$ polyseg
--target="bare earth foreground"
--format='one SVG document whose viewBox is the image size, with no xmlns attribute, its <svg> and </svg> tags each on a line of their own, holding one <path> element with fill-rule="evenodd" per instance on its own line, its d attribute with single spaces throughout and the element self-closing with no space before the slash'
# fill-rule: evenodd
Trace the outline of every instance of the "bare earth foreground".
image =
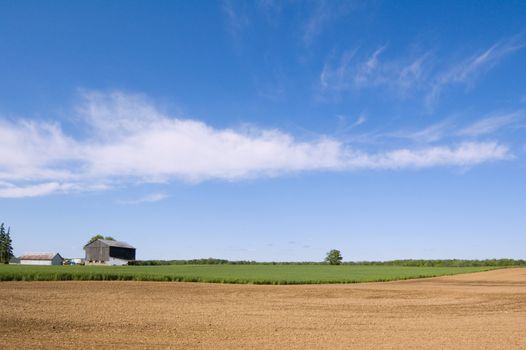
<svg viewBox="0 0 526 350">
<path fill-rule="evenodd" d="M 414 348 L 499 349 L 526 348 L 526 269 L 506 269 L 471 274 L 407 281 L 345 285 L 304 285 L 284 286 L 157 282 L 0 282 L 0 343 L 10 349 L 101 348 L 177 349 L 198 348 L 214 349 L 355 348 Z"/>
</svg>

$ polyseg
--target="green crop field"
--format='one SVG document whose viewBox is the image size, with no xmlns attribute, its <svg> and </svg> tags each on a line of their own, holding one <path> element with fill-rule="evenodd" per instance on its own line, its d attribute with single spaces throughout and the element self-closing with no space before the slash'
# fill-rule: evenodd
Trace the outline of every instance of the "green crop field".
<svg viewBox="0 0 526 350">
<path fill-rule="evenodd" d="M 124 280 L 147 281 L 176 281 L 226 283 L 280 284 L 352 283 L 397 280 L 438 276 L 483 271 L 492 269 L 492 267 L 420 267 L 345 265 L 336 266 L 322 265 L 225 265 L 180 265 L 158 266 L 125 266 L 121 267 L 105 266 L 38 266 L 16 265 L 0 265 L 0 281 L 90 280 Z"/>
</svg>

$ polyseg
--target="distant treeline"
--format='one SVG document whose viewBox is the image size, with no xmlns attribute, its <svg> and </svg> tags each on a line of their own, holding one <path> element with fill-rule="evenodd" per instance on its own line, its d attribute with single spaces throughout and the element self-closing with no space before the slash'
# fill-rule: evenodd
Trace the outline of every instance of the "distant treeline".
<svg viewBox="0 0 526 350">
<path fill-rule="evenodd" d="M 376 261 L 342 262 L 343 265 L 374 265 L 397 266 L 426 267 L 485 267 L 526 266 L 526 260 L 502 259 L 471 260 L 457 259 L 433 260 L 415 260 L 409 259 L 407 260 Z M 204 259 L 178 260 L 142 260 L 131 262 L 129 264 L 144 266 L 169 265 L 210 265 L 219 264 L 242 265 L 322 265 L 326 262 L 261 262 L 241 260 L 239 261 L 232 261 L 224 259 L 210 258 Z"/>
<path fill-rule="evenodd" d="M 254 261 L 231 261 L 223 259 L 211 258 L 205 258 L 203 259 L 179 260 L 138 260 L 129 262 L 130 265 L 150 266 L 161 265 L 194 265 L 223 264 L 241 264 L 245 265 L 250 264 L 258 264 Z"/>
<path fill-rule="evenodd" d="M 372 262 L 367 261 L 359 262 L 345 262 L 342 264 L 357 265 L 375 265 L 398 266 L 425 267 L 486 267 L 484 266 L 493 267 L 520 266 L 526 266 L 526 260 L 502 259 L 471 260 L 457 259 L 431 260 L 426 260 L 422 259 L 418 260 L 413 260 L 409 259 L 407 260 L 396 260 L 381 262 L 372 261 Z"/>
</svg>

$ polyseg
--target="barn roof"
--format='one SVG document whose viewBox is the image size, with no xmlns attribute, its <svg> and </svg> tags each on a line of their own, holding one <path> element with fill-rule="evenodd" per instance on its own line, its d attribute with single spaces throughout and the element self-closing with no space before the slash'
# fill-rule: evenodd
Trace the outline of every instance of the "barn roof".
<svg viewBox="0 0 526 350">
<path fill-rule="evenodd" d="M 60 254 L 52 252 L 47 252 L 43 253 L 39 252 L 33 252 L 31 253 L 26 253 L 26 254 L 19 257 L 20 260 L 51 260 L 57 255 L 61 256 L 60 255 Z"/>
<path fill-rule="evenodd" d="M 129 244 L 125 242 L 119 241 L 109 240 L 99 239 L 99 241 L 109 246 L 116 247 L 124 248 L 128 248 L 135 249 L 135 247 L 134 247 Z"/>
</svg>

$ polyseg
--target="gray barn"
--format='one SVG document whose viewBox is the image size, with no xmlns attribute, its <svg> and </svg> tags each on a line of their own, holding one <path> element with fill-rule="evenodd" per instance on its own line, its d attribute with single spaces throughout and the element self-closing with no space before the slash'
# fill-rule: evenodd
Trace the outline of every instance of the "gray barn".
<svg viewBox="0 0 526 350">
<path fill-rule="evenodd" d="M 98 239 L 84 247 L 85 253 L 85 264 L 127 265 L 129 261 L 135 260 L 136 249 L 128 243 L 117 241 Z"/>
</svg>

